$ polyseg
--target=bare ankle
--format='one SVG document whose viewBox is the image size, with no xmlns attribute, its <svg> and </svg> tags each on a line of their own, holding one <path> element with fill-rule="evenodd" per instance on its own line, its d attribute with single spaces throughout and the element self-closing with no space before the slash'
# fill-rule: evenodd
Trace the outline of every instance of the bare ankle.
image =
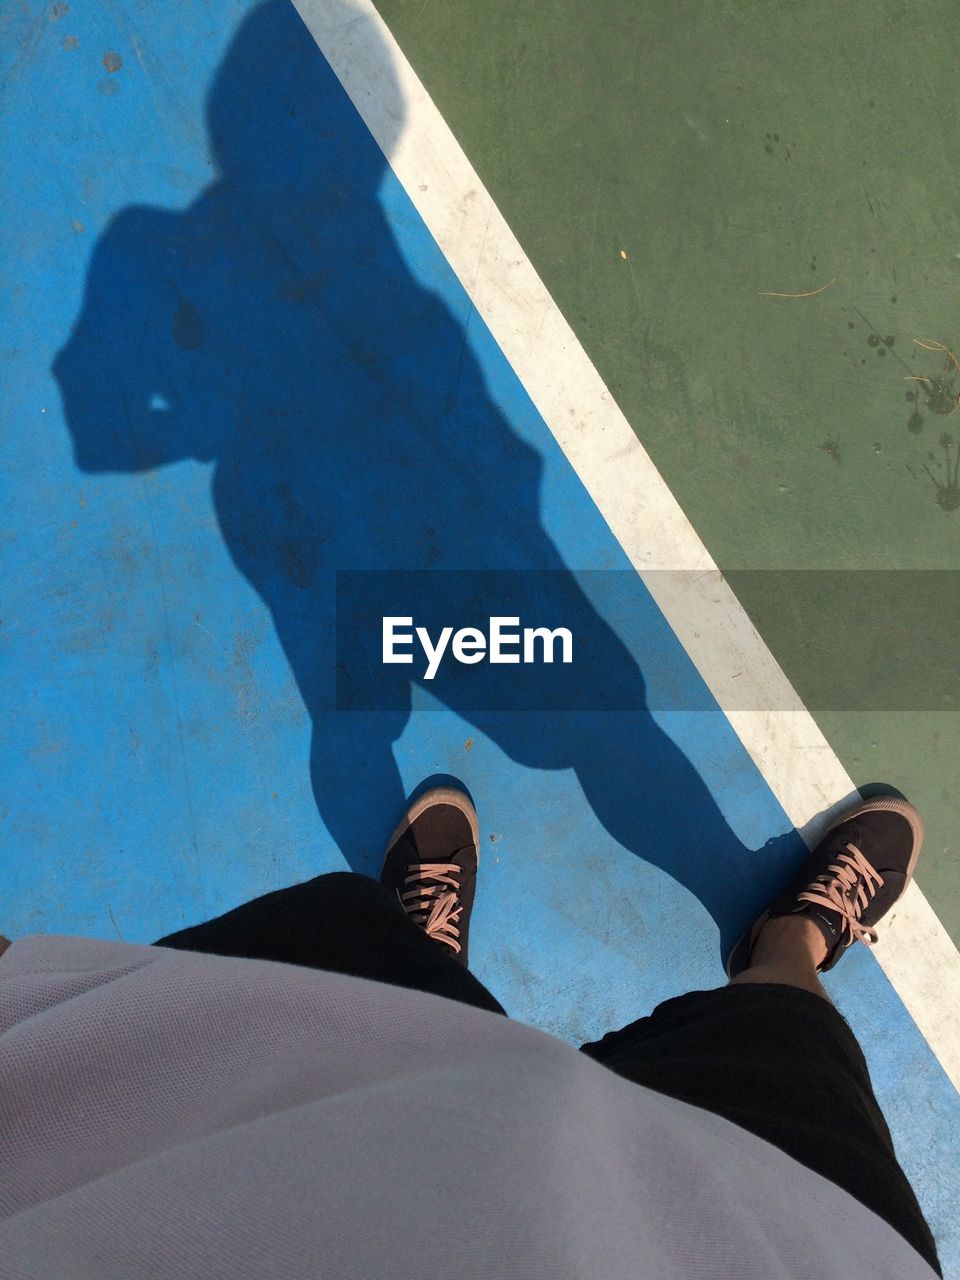
<svg viewBox="0 0 960 1280">
<path fill-rule="evenodd" d="M 815 970 L 827 958 L 828 948 L 824 935 L 814 922 L 805 916 L 795 914 L 786 916 L 777 916 L 767 921 L 754 942 L 751 952 L 750 966 L 773 963 L 808 964 Z"/>
<path fill-rule="evenodd" d="M 809 991 L 832 1003 L 829 996 L 819 980 L 816 969 L 805 970 L 786 965 L 769 964 L 752 966 L 744 970 L 731 980 L 728 985 L 761 984 L 773 984 L 790 986 Z"/>
<path fill-rule="evenodd" d="M 829 998 L 818 977 L 818 965 L 826 958 L 828 949 L 823 935 L 814 923 L 802 915 L 774 917 L 766 923 L 752 946 L 749 966 L 731 980 L 730 985 L 751 983 L 788 985 L 811 991 L 829 1002 Z"/>
</svg>

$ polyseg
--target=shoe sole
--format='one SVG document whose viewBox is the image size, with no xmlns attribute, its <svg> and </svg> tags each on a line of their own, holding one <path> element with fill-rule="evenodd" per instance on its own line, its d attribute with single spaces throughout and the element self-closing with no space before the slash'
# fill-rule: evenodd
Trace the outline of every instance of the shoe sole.
<svg viewBox="0 0 960 1280">
<path fill-rule="evenodd" d="M 456 808 L 467 817 L 477 852 L 477 861 L 479 866 L 480 843 L 478 819 L 474 805 L 465 793 L 449 787 L 438 786 L 430 789 L 410 804 L 394 830 L 387 844 L 381 871 L 381 876 L 391 850 L 398 840 L 413 823 L 428 809 L 438 804 L 448 804 Z"/>
<path fill-rule="evenodd" d="M 922 848 L 924 837 L 924 824 L 919 812 L 908 802 L 897 797 L 879 797 L 856 805 L 837 818 L 826 831 L 821 839 L 821 843 L 838 827 L 866 812 L 880 811 L 897 813 L 906 818 L 910 825 L 914 841 L 913 853 L 905 873 L 904 893 L 910 882 Z M 741 936 L 729 954 L 725 968 L 727 976 L 731 979 L 749 966 L 749 955 L 758 934 L 771 915 L 769 906 Z M 742 957 L 746 949 L 745 964 L 736 964 Z"/>
</svg>

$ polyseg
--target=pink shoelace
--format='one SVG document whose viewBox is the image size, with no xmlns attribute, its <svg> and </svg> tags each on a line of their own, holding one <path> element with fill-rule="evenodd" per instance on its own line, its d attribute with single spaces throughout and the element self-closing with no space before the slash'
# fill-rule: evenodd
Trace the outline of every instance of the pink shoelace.
<svg viewBox="0 0 960 1280">
<path fill-rule="evenodd" d="M 876 930 L 862 925 L 859 918 L 862 912 L 885 881 L 857 847 L 846 841 L 845 851 L 838 854 L 835 861 L 810 884 L 806 890 L 798 895 L 799 899 L 827 908 L 840 914 L 851 935 L 850 944 L 857 940 L 871 946 L 879 939 Z"/>
<path fill-rule="evenodd" d="M 403 893 L 398 888 L 397 895 L 407 915 L 431 937 L 448 945 L 458 954 L 462 949 L 458 940 L 459 932 L 458 921 L 463 908 L 459 901 L 459 880 L 455 877 L 462 873 L 462 869 L 454 863 L 409 864 L 408 870 L 412 873 L 406 876 L 404 884 L 417 882 L 416 887 Z"/>
<path fill-rule="evenodd" d="M 852 941 L 858 940 L 872 946 L 879 939 L 876 930 L 861 924 L 860 915 L 884 881 L 859 848 L 847 841 L 844 851 L 799 895 L 799 899 L 838 912 L 850 932 Z M 430 936 L 448 945 L 458 954 L 461 950 L 458 923 L 462 908 L 458 901 L 460 866 L 452 863 L 410 864 L 410 873 L 403 882 L 416 886 L 402 893 L 397 889 L 398 899 L 410 918 Z"/>
</svg>

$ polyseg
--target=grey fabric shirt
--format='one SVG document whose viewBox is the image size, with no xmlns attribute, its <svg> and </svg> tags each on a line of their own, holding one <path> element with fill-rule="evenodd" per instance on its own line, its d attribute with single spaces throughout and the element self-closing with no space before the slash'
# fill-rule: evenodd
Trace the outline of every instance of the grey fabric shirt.
<svg viewBox="0 0 960 1280">
<path fill-rule="evenodd" d="M 633 1085 L 564 1043 L 521 1023 L 432 995 L 305 968 L 69 937 L 37 935 L 15 941 L 0 961 L 0 1277 L 4 1280 L 137 1280 L 302 1280 L 587 1278 L 768 1280 L 844 1276 L 846 1280 L 927 1280 L 935 1273 L 895 1231 L 847 1194 L 767 1143 L 710 1113 Z"/>
</svg>

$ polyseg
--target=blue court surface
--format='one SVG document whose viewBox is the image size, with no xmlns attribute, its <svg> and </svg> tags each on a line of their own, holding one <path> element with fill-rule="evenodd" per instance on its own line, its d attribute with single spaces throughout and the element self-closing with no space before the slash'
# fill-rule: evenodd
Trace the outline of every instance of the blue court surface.
<svg viewBox="0 0 960 1280">
<path fill-rule="evenodd" d="M 683 991 L 723 984 L 722 954 L 803 856 L 803 845 L 550 434 L 288 0 L 150 6 L 110 2 L 5 5 L 5 121 L 2 499 L 0 930 L 10 937 L 49 932 L 147 942 L 273 889 L 345 866 L 373 877 L 406 795 L 427 775 L 456 775 L 472 791 L 484 844 L 471 939 L 471 966 L 514 1016 L 574 1043 L 597 1038 Z M 856 947 L 826 982 L 861 1041 L 900 1155 L 933 1228 L 947 1273 L 960 1276 L 960 1099 L 872 956 Z M 418 665 L 379 670 L 360 623 L 382 611 L 408 613 L 434 630 L 503 612 L 532 625 L 568 625 L 590 660 L 571 667 L 446 668 L 428 683 Z M 355 628 L 337 612 L 338 586 L 361 593 Z"/>
</svg>

